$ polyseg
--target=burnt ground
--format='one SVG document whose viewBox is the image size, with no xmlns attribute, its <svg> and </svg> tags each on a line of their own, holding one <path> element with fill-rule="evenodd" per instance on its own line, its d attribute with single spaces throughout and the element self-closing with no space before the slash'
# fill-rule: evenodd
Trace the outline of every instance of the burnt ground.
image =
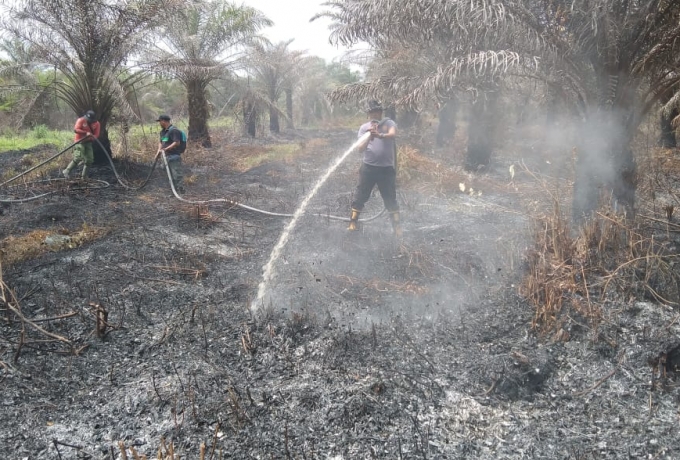
<svg viewBox="0 0 680 460">
<path fill-rule="evenodd" d="M 16 363 L 21 324 L 3 307 L 0 331 L 0 450 L 2 459 L 121 459 L 120 442 L 151 458 L 172 446 L 180 458 L 199 459 L 202 442 L 207 446 L 206 458 L 435 458 L 679 458 L 680 440 L 677 432 L 679 393 L 672 372 L 653 386 L 650 360 L 669 350 L 668 363 L 680 360 L 672 351 L 680 329 L 677 311 L 657 303 L 628 300 L 612 307 L 614 313 L 596 336 L 586 326 L 573 329 L 566 343 L 538 335 L 531 327 L 533 309 L 517 294 L 530 235 L 521 184 L 532 179 L 519 174 L 509 186 L 508 162 L 502 159 L 479 180 L 458 172 L 461 182 L 476 183 L 474 195 L 413 179 L 401 189 L 405 238 L 395 242 L 386 216 L 365 225 L 359 234 L 347 234 L 344 223 L 321 218 L 314 213 L 347 214 L 358 163 L 350 159 L 326 184 L 299 223 L 279 261 L 264 304 L 251 310 L 264 265 L 287 220 L 220 206 L 196 207 L 174 200 L 160 172 L 143 191 L 129 192 L 117 186 L 101 190 L 62 192 L 45 199 L 10 207 L 0 219 L 0 238 L 45 228 L 68 234 L 86 226 L 107 229 L 101 238 L 4 267 L 4 281 L 17 293 L 24 314 L 49 331 L 69 339 L 78 353 L 29 329 Z M 294 161 L 267 163 L 242 173 L 229 168 L 230 149 L 186 160 L 189 198 L 230 197 L 270 211 L 292 212 L 329 162 L 353 141 L 350 133 L 329 133 L 327 145 L 308 149 Z M 108 312 L 107 324 L 96 334 L 96 304 Z M 110 169 L 100 166 L 92 176 L 114 183 Z M 1 154 L 2 167 L 13 166 L 19 156 Z M 127 172 L 143 178 L 149 168 L 132 165 Z M 378 196 L 371 200 L 367 216 L 381 209 Z M 303 135 L 279 142 L 306 142 Z M 446 162 L 462 164 L 455 155 Z M 432 158 L 450 153 L 433 151 Z"/>
</svg>

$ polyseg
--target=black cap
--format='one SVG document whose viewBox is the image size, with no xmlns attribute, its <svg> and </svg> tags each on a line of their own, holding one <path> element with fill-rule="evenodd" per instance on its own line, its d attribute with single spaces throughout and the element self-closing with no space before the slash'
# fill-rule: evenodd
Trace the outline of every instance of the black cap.
<svg viewBox="0 0 680 460">
<path fill-rule="evenodd" d="M 171 117 L 169 115 L 163 114 L 161 115 L 159 115 L 156 121 L 171 121 Z"/>
<path fill-rule="evenodd" d="M 383 108 L 380 102 L 376 100 L 369 100 L 368 105 L 367 112 L 379 111 L 383 111 Z"/>
<path fill-rule="evenodd" d="M 88 110 L 84 115 L 85 118 L 90 122 L 92 122 L 96 120 L 96 113 L 92 110 Z"/>
</svg>

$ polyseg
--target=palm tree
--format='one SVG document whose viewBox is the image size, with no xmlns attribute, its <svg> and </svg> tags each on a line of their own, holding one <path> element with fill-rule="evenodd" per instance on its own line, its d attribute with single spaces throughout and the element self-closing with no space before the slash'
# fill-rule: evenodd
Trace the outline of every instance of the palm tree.
<svg viewBox="0 0 680 460">
<path fill-rule="evenodd" d="M 308 56 L 303 58 L 299 66 L 300 70 L 298 77 L 297 92 L 296 98 L 300 122 L 303 126 L 307 126 L 314 120 L 318 120 L 328 116 L 331 112 L 330 104 L 325 94 L 333 89 L 333 83 L 324 59 L 316 56 Z"/>
<path fill-rule="evenodd" d="M 49 123 L 48 110 L 52 104 L 50 99 L 52 84 L 54 80 L 53 74 L 46 72 L 34 64 L 36 58 L 30 47 L 25 43 L 15 38 L 11 39 L 6 38 L 0 41 L 0 49 L 9 59 L 0 62 L 0 76 L 6 79 L 0 86 L 0 93 L 10 96 L 14 100 L 13 107 L 20 107 L 19 118 L 16 122 L 17 128 L 31 124 L 42 124 L 46 125 Z"/>
<path fill-rule="evenodd" d="M 376 50 L 372 59 L 367 66 L 367 80 L 339 88 L 330 93 L 330 99 L 336 103 L 356 102 L 368 99 L 377 99 L 394 106 L 399 112 L 397 118 L 400 128 L 409 129 L 414 123 L 418 112 L 429 108 L 436 109 L 439 120 L 437 143 L 441 145 L 454 134 L 455 126 L 453 114 L 457 102 L 467 102 L 470 107 L 466 167 L 473 171 L 489 163 L 493 147 L 493 139 L 490 135 L 494 126 L 491 110 L 498 93 L 500 83 L 496 75 L 462 75 L 447 88 L 442 87 L 432 90 L 423 85 L 444 66 L 457 59 L 450 46 L 439 41 L 420 47 L 413 44 L 405 46 L 398 40 L 383 42 L 384 37 L 380 36 L 378 42 L 383 48 Z"/>
<path fill-rule="evenodd" d="M 597 203 L 600 187 L 607 187 L 617 201 L 633 212 L 636 186 L 636 167 L 630 144 L 641 121 L 668 91 L 680 82 L 680 74 L 672 71 L 680 64 L 680 3 L 668 0 L 469 0 L 463 2 L 452 0 L 334 0 L 327 3 L 330 10 L 324 14 L 334 21 L 332 40 L 346 45 L 364 41 L 379 49 L 395 45 L 420 51 L 439 43 L 450 44 L 450 51 L 434 70 L 414 82 L 399 75 L 384 75 L 373 80 L 363 91 L 385 87 L 395 90 L 406 86 L 411 88 L 406 100 L 417 101 L 432 95 L 463 87 L 478 88 L 476 79 L 492 77 L 500 78 L 511 72 L 516 76 L 542 80 L 582 120 L 573 211 L 576 218 L 589 214 Z"/>
<path fill-rule="evenodd" d="M 211 147 L 211 142 L 207 124 L 209 113 L 207 92 L 209 84 L 229 72 L 237 69 L 246 46 L 264 41 L 257 34 L 264 27 L 274 24 L 259 11 L 251 7 L 233 4 L 222 0 L 214 0 L 203 3 L 193 4 L 181 12 L 166 17 L 169 21 L 168 25 L 161 29 L 159 35 L 160 44 L 155 51 L 151 66 L 160 72 L 172 75 L 180 80 L 186 86 L 189 112 L 188 139 L 199 141 L 206 147 Z"/>
<path fill-rule="evenodd" d="M 677 147 L 676 129 L 678 120 L 678 116 L 680 116 L 680 92 L 677 88 L 673 88 L 661 97 L 662 108 L 660 112 L 660 133 L 659 146 L 666 148 L 673 148 Z"/>
<path fill-rule="evenodd" d="M 288 48 L 293 39 L 275 44 L 259 43 L 252 45 L 247 62 L 247 68 L 269 101 L 270 131 L 274 133 L 280 133 L 279 116 L 283 112 L 279 107 L 279 100 L 284 93 L 289 94 L 285 102 L 288 110 L 287 118 L 292 124 L 292 92 L 298 73 L 301 61 L 304 55 L 303 51 L 292 50 Z"/>
<path fill-rule="evenodd" d="M 79 115 L 92 108 L 98 115 L 101 126 L 100 142 L 110 151 L 107 124 L 115 106 L 124 111 L 132 112 L 125 102 L 125 93 L 130 84 L 140 77 L 139 73 L 130 73 L 126 67 L 127 60 L 138 48 L 140 43 L 147 33 L 170 16 L 177 0 L 115 0 L 94 5 L 88 0 L 20 0 L 11 2 L 1 26 L 13 37 L 27 43 L 35 54 L 35 62 L 55 68 L 60 73 L 54 84 L 55 94 Z M 105 162 L 104 153 L 95 145 L 95 162 Z"/>
</svg>

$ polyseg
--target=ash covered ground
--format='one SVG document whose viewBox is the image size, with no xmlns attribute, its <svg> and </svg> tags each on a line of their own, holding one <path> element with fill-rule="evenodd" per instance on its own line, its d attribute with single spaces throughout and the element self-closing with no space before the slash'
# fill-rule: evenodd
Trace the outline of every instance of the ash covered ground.
<svg viewBox="0 0 680 460">
<path fill-rule="evenodd" d="M 251 310 L 263 268 L 287 221 L 223 206 L 190 206 L 173 199 L 161 172 L 141 192 L 128 192 L 116 186 L 101 190 L 67 192 L 6 209 L 0 220 L 0 238 L 46 228 L 66 233 L 87 226 L 107 229 L 99 239 L 54 250 L 4 268 L 3 279 L 17 294 L 24 315 L 46 330 L 70 340 L 69 348 L 29 329 L 16 362 L 21 326 L 5 307 L 0 325 L 0 453 L 6 459 L 120 459 L 121 444 L 153 459 L 173 446 L 176 458 L 199 459 L 202 443 L 208 458 L 260 459 L 467 458 L 680 458 L 679 391 L 670 366 L 663 381 L 652 384 L 652 363 L 665 353 L 669 362 L 674 361 L 680 324 L 677 311 L 654 302 L 622 301 L 595 339 L 586 326 L 571 330 L 569 341 L 555 341 L 532 330 L 532 308 L 517 294 L 530 235 L 520 196 L 510 187 L 483 184 L 508 184 L 507 165 L 501 161 L 475 185 L 483 195 L 443 190 L 416 178 L 400 188 L 405 238 L 395 241 L 386 216 L 369 223 L 358 234 L 348 234 L 344 224 L 315 214 L 346 215 L 359 167 L 355 158 L 342 165 L 313 201 L 278 262 L 264 302 Z M 185 168 L 198 179 L 187 186 L 189 199 L 228 197 L 269 211 L 292 212 L 327 166 L 353 141 L 351 133 L 337 132 L 292 162 L 268 162 L 244 172 L 230 170 L 228 161 L 205 162 L 186 153 Z M 98 338 L 96 310 L 103 307 L 108 316 Z M 100 166 L 92 176 L 114 182 L 110 169 Z M 380 196 L 372 198 L 366 216 L 381 211 Z M 15 163 L 19 155 L 1 154 L 3 168 Z M 128 172 L 142 178 L 149 169 L 132 166 Z M 305 135 L 280 142 L 306 142 Z M 474 181 L 460 172 L 461 182 Z M 220 153 L 229 158 L 230 146 Z"/>
</svg>

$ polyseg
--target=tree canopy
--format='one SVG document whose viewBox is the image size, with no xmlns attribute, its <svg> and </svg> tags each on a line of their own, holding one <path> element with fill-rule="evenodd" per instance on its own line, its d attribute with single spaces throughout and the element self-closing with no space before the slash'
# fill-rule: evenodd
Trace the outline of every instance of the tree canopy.
<svg viewBox="0 0 680 460">
<path fill-rule="evenodd" d="M 258 34 L 263 27 L 271 26 L 272 22 L 259 11 L 251 7 L 218 0 L 212 0 L 205 2 L 192 4 L 169 17 L 169 21 L 157 31 L 158 41 L 151 54 L 152 58 L 148 66 L 152 71 L 173 76 L 182 82 L 187 90 L 189 113 L 188 139 L 200 141 L 205 147 L 211 144 L 207 124 L 208 113 L 207 92 L 209 84 L 216 79 L 225 77 L 230 73 L 242 67 L 247 46 L 264 41 Z"/>
</svg>

